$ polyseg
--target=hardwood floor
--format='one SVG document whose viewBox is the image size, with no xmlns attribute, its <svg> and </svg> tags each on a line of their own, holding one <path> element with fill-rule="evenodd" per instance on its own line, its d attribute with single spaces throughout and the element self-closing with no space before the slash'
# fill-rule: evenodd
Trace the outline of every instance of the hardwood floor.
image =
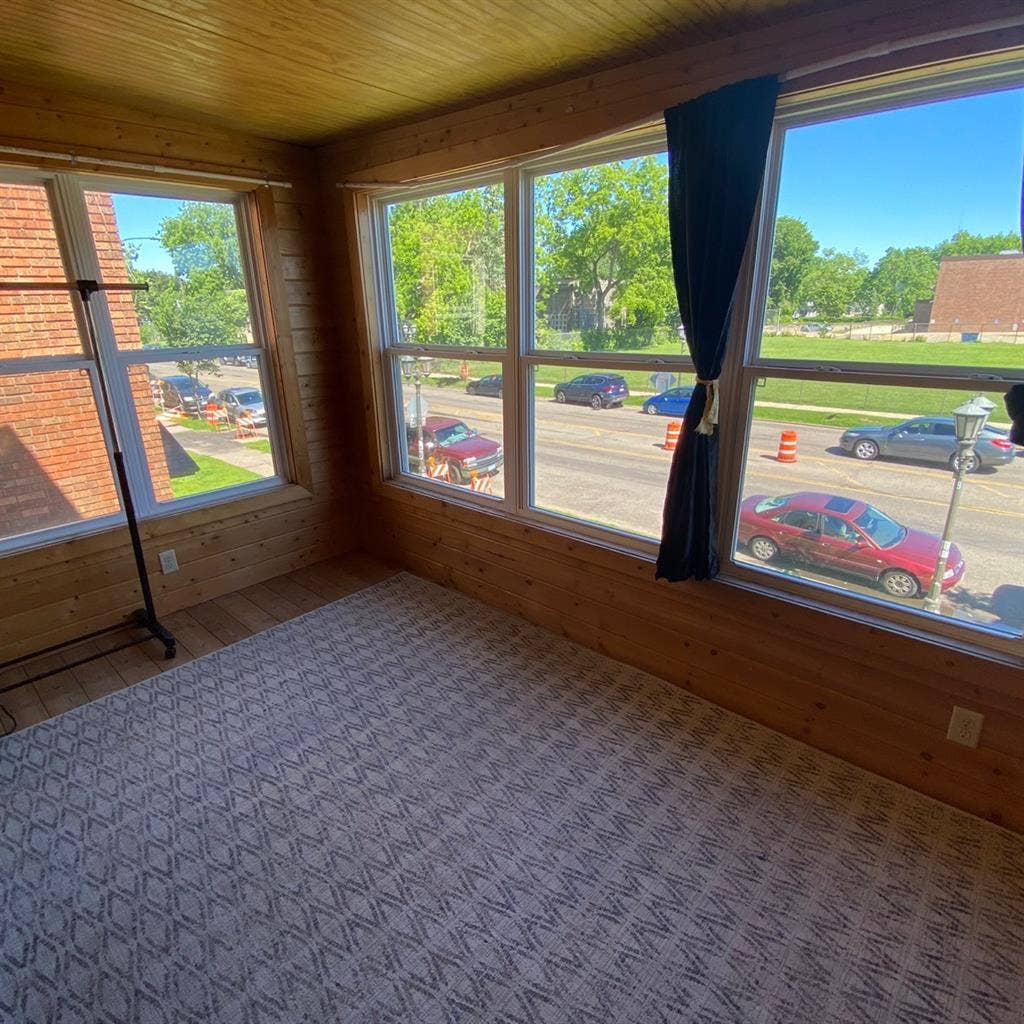
<svg viewBox="0 0 1024 1024">
<path fill-rule="evenodd" d="M 0 706 L 13 716 L 19 730 L 216 650 L 385 579 L 397 571 L 368 555 L 356 552 L 303 568 L 160 618 L 177 638 L 178 652 L 175 661 L 164 660 L 162 644 L 149 640 L 63 671 L 0 696 Z M 40 658 L 0 673 L 0 687 L 77 660 L 90 651 L 106 649 L 130 637 L 129 631 L 117 633 Z M 0 713 L 0 736 L 10 728 L 10 719 Z"/>
</svg>

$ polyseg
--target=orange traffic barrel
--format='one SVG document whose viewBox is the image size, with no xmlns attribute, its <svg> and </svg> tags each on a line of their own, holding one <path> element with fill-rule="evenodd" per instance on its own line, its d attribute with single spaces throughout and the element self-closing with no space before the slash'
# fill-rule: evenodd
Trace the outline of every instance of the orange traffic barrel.
<svg viewBox="0 0 1024 1024">
<path fill-rule="evenodd" d="M 664 449 L 670 451 L 674 451 L 678 444 L 682 428 L 681 422 L 677 421 L 671 421 L 666 428 L 666 436 L 664 445 Z"/>
<path fill-rule="evenodd" d="M 797 432 L 794 430 L 786 430 L 781 433 L 777 457 L 777 462 L 792 463 L 797 461 Z"/>
</svg>

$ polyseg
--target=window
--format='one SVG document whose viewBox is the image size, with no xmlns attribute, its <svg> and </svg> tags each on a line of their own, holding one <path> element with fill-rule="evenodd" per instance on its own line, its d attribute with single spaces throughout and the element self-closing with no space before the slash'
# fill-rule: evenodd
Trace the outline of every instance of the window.
<svg viewBox="0 0 1024 1024">
<path fill-rule="evenodd" d="M 724 576 L 748 585 L 998 647 L 1024 631 L 1024 463 L 1008 441 L 1002 399 L 1008 383 L 1024 379 L 1024 262 L 1017 233 L 1022 141 L 999 126 L 1020 123 L 1024 102 L 1019 70 L 1006 65 L 780 105 L 750 270 L 751 285 L 737 296 L 736 342 L 722 376 L 722 454 L 719 489 Z M 371 201 L 382 364 L 389 417 L 386 474 L 409 485 L 654 556 L 672 455 L 696 381 L 679 318 L 671 269 L 662 128 L 531 160 L 511 170 L 412 189 L 383 190 Z M 994 404 L 988 423 L 971 451 L 959 453 L 952 412 L 974 395 Z M 937 565 L 955 473 L 962 463 L 967 477 L 945 563 Z M 795 432 L 796 462 L 779 453 L 782 432 Z M 484 463 L 474 471 L 457 454 L 470 442 Z M 457 440 L 445 446 L 437 426 Z M 929 592 L 938 573 L 938 604 Z"/>
<path fill-rule="evenodd" d="M 387 203 L 381 207 L 380 244 L 390 256 L 384 287 L 388 299 L 383 316 L 386 372 L 392 415 L 391 452 L 397 471 L 437 486 L 477 495 L 483 500 L 496 501 L 505 498 L 504 401 L 508 362 L 505 269 L 505 205 L 503 184 L 499 181 Z"/>
<path fill-rule="evenodd" d="M 122 513 L 110 459 L 112 441 L 102 409 L 98 370 L 102 368 L 139 516 L 232 496 L 242 487 L 265 486 L 280 480 L 272 391 L 266 370 L 258 310 L 250 280 L 245 198 L 192 188 L 175 197 L 107 190 L 101 183 L 71 175 L 11 175 L 0 184 L 0 281 L 27 285 L 0 293 L 0 549 L 115 524 Z M 29 289 L 32 282 L 63 282 L 94 278 L 106 284 L 147 282 L 148 291 L 103 291 L 91 300 L 99 348 L 92 352 L 78 293 Z"/>
<path fill-rule="evenodd" d="M 890 94 L 864 95 L 853 107 L 793 106 L 778 117 L 766 184 L 754 303 L 737 405 L 745 414 L 738 471 L 734 556 L 740 568 L 776 576 L 783 586 L 873 605 L 919 621 L 922 614 L 1017 639 L 1024 627 L 1024 462 L 1008 439 L 1003 395 L 1010 382 L 1024 379 L 1024 264 L 1019 235 L 1021 135 L 1003 128 L 1024 123 L 1024 90 L 1019 81 L 993 87 L 945 82 L 942 91 L 909 104 Z M 974 445 L 958 445 L 953 411 L 976 395 L 991 405 L 987 423 Z M 778 447 L 784 430 L 797 437 L 797 461 L 781 461 Z M 948 524 L 955 474 L 962 462 L 965 473 L 956 513 Z M 877 156 L 894 148 L 915 156 L 912 168 Z M 773 514 L 773 503 L 785 501 L 786 513 Z M 822 527 L 801 526 L 820 516 Z"/>
</svg>

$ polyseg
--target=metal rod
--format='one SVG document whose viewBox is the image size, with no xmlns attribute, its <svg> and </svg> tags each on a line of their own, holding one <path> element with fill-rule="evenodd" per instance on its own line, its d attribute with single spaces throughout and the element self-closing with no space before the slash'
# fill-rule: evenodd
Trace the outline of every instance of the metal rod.
<svg viewBox="0 0 1024 1024">
<path fill-rule="evenodd" d="M 151 638 L 147 632 L 147 635 L 130 640 L 123 643 L 62 664 L 61 665 L 0 688 L 0 695 L 30 684 L 59 673 L 142 643 Z M 112 628 L 112 629 L 139 628 L 138 624 L 124 623 Z M 57 647 L 68 646 L 82 642 L 87 638 L 83 637 L 64 645 L 56 645 Z M 43 651 L 29 657 L 35 658 L 41 656 Z"/>
<path fill-rule="evenodd" d="M 95 281 L 2 281 L 0 285 L 0 291 L 65 291 L 81 293 L 83 285 L 88 286 L 91 292 L 106 291 L 149 291 L 148 282 L 111 284 L 106 284 Z"/>
<path fill-rule="evenodd" d="M 211 180 L 285 188 L 293 188 L 290 181 L 239 175 L 221 172 L 205 171 L 154 164 L 118 160 L 94 156 L 88 156 L 21 147 L 7 146 L 0 146 L 0 153 L 64 161 L 76 166 L 80 164 L 146 171 L 160 175 L 175 177 L 195 178 L 201 180 Z"/>
<path fill-rule="evenodd" d="M 38 659 L 56 651 L 77 645 L 107 634 L 129 628 L 138 624 L 127 621 L 102 628 L 75 638 L 69 641 L 63 641 L 40 650 L 8 660 L 0 664 L 0 673 L 20 664 Z M 0 693 L 6 692 L 13 687 L 5 687 Z"/>
</svg>

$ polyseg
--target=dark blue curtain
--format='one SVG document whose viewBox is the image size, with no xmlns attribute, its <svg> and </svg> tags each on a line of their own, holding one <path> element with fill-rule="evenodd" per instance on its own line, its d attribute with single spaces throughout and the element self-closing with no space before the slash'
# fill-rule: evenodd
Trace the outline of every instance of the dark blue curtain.
<svg viewBox="0 0 1024 1024">
<path fill-rule="evenodd" d="M 684 418 L 683 434 L 673 459 L 664 508 L 662 537 L 656 576 L 671 580 L 714 578 L 719 568 L 716 515 L 718 454 L 716 382 L 724 359 L 736 286 L 764 172 L 778 89 L 777 78 L 769 77 L 739 82 L 665 111 L 669 162 L 669 221 L 676 293 L 688 344 L 699 382 Z"/>
</svg>

